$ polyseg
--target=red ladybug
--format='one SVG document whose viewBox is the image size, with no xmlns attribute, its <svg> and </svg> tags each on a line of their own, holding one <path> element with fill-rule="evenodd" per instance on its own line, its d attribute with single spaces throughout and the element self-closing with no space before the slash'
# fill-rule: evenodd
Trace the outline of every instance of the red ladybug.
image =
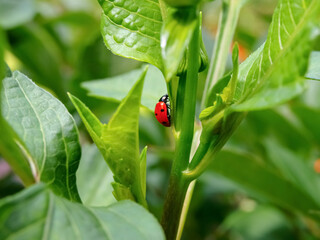
<svg viewBox="0 0 320 240">
<path fill-rule="evenodd" d="M 168 94 L 164 94 L 159 100 L 155 107 L 155 116 L 159 123 L 166 127 L 170 127 L 171 124 L 170 119 L 170 106 Z"/>
</svg>

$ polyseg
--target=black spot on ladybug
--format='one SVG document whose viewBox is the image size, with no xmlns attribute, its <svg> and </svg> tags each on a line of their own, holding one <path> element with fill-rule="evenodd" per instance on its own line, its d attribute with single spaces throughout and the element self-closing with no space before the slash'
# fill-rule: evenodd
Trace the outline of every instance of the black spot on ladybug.
<svg viewBox="0 0 320 240">
<path fill-rule="evenodd" d="M 161 112 L 164 112 L 164 109 L 161 109 Z"/>
<path fill-rule="evenodd" d="M 161 123 L 165 124 L 168 122 L 164 121 Z"/>
<path fill-rule="evenodd" d="M 159 114 L 155 113 L 156 116 Z"/>
</svg>

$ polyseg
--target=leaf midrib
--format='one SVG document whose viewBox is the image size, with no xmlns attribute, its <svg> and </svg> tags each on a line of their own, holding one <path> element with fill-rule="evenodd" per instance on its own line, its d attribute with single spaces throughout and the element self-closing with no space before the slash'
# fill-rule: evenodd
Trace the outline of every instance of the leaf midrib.
<svg viewBox="0 0 320 240">
<path fill-rule="evenodd" d="M 40 122 L 40 117 L 32 104 L 29 98 L 25 92 L 19 81 L 14 77 L 11 79 L 14 79 L 17 83 L 21 91 L 25 97 L 25 98 L 30 105 L 30 106 L 34 112 L 37 119 L 39 123 L 40 130 L 42 135 L 43 145 L 44 143 L 43 151 L 44 149 L 43 155 L 42 164 L 39 170 L 39 176 L 41 176 L 42 172 L 43 172 L 46 160 L 47 152 L 46 148 L 47 146 L 46 140 L 44 134 L 44 130 L 42 124 L 41 120 Z M 37 163 L 36 166 L 38 165 Z M 34 84 L 33 82 L 32 84 Z"/>
</svg>

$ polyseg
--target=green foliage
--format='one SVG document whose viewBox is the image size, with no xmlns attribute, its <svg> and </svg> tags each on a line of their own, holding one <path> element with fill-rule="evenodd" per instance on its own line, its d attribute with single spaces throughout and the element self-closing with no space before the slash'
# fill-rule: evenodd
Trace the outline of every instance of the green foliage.
<svg viewBox="0 0 320 240">
<path fill-rule="evenodd" d="M 17 71 L 14 71 L 11 77 L 7 77 L 3 80 L 2 105 L 2 114 L 22 141 L 16 140 L 19 146 L 28 159 L 30 165 L 34 174 L 35 180 L 48 183 L 56 194 L 63 196 L 73 201 L 80 201 L 77 191 L 75 173 L 78 167 L 80 156 L 80 146 L 78 138 L 78 132 L 74 120 L 62 103 L 55 98 L 50 94 L 33 83 L 29 78 Z M 15 168 L 25 167 L 25 160 L 19 159 L 21 161 L 13 163 Z"/>
<path fill-rule="evenodd" d="M 242 64 L 240 65 L 237 83 L 235 91 L 222 96 L 222 100 L 216 99 L 214 105 L 204 110 L 206 118 L 211 113 L 211 118 L 207 118 L 202 123 L 206 126 L 201 136 L 200 140 L 201 144 L 197 154 L 189 169 L 186 173 L 191 176 L 193 174 L 197 175 L 204 171 L 209 162 L 211 157 L 218 152 L 241 122 L 246 113 L 234 113 L 234 111 L 250 111 L 274 106 L 290 99 L 301 93 L 305 88 L 305 80 L 304 76 L 307 70 L 309 55 L 311 51 L 311 35 L 310 35 L 315 18 L 315 14 L 320 8 L 320 3 L 314 0 L 307 3 L 296 1 L 294 5 L 288 0 L 281 0 L 274 13 L 266 42 Z M 208 156 L 199 164 L 198 164 L 208 148 L 209 148 Z M 231 99 L 234 104 L 230 105 L 226 104 L 225 99 Z M 293 5 L 294 6 L 300 10 L 292 10 Z M 291 13 L 290 18 L 287 18 L 289 12 Z"/>
<path fill-rule="evenodd" d="M 134 59 L 152 64 L 162 70 L 163 66 L 161 55 L 160 40 L 160 34 L 162 23 L 162 18 L 158 2 L 157 0 L 133 0 L 121 1 L 99 0 L 99 2 L 103 10 L 101 25 L 101 32 L 106 46 L 115 54 L 125 57 Z"/>
<path fill-rule="evenodd" d="M 75 106 L 91 136 L 101 152 L 110 168 L 114 174 L 115 183 L 113 185 L 115 191 L 114 194 L 117 200 L 126 199 L 130 199 L 135 200 L 146 206 L 145 194 L 143 193 L 145 188 L 142 184 L 146 182 L 141 180 L 141 176 L 145 176 L 145 172 L 140 172 L 139 147 L 138 127 L 139 121 L 139 111 L 144 79 L 148 68 L 146 68 L 136 83 L 132 88 L 128 94 L 122 101 L 107 125 L 101 123 L 85 105 L 78 99 L 70 95 L 71 100 Z"/>
<path fill-rule="evenodd" d="M 80 204 L 71 202 L 55 195 L 44 185 L 40 184 L 32 187 L 14 196 L 3 199 L 0 203 L 0 239 L 38 239 L 42 238 L 55 239 L 76 239 L 80 238 L 89 239 L 133 239 L 164 239 L 163 233 L 155 218 L 143 208 L 132 202 L 128 201 L 123 201 L 106 207 L 92 208 L 86 207 Z"/>
<path fill-rule="evenodd" d="M 13 52 L 24 64 L 29 70 L 32 75 L 31 76 L 34 81 L 50 88 L 57 94 L 60 99 L 64 101 L 66 98 L 64 83 L 61 69 L 59 64 L 62 60 L 62 56 L 61 49 L 59 49 L 58 45 L 45 29 L 38 25 L 27 25 L 11 30 L 8 35 L 9 40 L 13 47 Z"/>
<path fill-rule="evenodd" d="M 127 94 L 134 84 L 134 81 L 141 75 L 145 68 L 146 67 L 142 67 L 142 68 L 135 70 L 113 77 L 104 79 L 85 82 L 82 85 L 85 89 L 89 91 L 89 95 L 94 97 L 101 98 L 114 101 L 121 101 Z M 141 104 L 149 109 L 149 110 L 154 111 L 155 102 L 159 101 L 159 96 L 161 96 L 167 91 L 166 88 L 164 79 L 161 73 L 157 68 L 150 65 L 145 77 L 143 90 L 141 98 Z"/>
<path fill-rule="evenodd" d="M 212 162 L 211 168 L 216 172 L 255 192 L 259 196 L 264 198 L 283 207 L 288 208 L 294 211 L 298 211 L 302 214 L 319 220 L 317 215 L 311 213 L 319 208 L 319 204 L 301 189 L 302 186 L 293 182 L 278 174 L 277 172 L 270 169 L 262 162 L 250 155 L 227 151 L 223 151 L 216 155 L 215 161 Z M 293 159 L 286 159 L 289 161 Z"/>
<path fill-rule="evenodd" d="M 0 188 L 7 196 L 27 187 L 20 194 L 0 200 L 0 238 L 25 239 L 51 238 L 58 239 L 89 238 L 102 239 L 164 239 L 163 231 L 146 209 L 159 218 L 167 239 L 226 239 L 319 239 L 319 194 L 320 182 L 314 166 L 319 160 L 320 142 L 319 121 L 320 93 L 318 81 L 309 81 L 311 88 L 300 98 L 296 97 L 308 88 L 306 79 L 319 80 L 319 22 L 320 2 L 316 0 L 279 0 L 261 1 L 233 0 L 223 0 L 204 5 L 206 1 L 188 0 L 171 1 L 161 0 L 102 0 L 62 1 L 0 0 L 0 37 L 0 90 L 3 84 L 0 108 Z M 154 106 L 165 92 L 170 96 L 171 129 L 162 127 L 154 117 Z M 206 48 L 210 49 L 212 42 L 207 35 L 216 36 L 209 71 L 198 74 L 208 66 Z M 289 104 L 272 110 L 253 111 L 274 107 L 289 100 Z M 20 72 L 10 70 L 4 62 L 4 58 L 11 68 L 26 73 L 38 86 Z M 82 144 L 82 156 L 79 164 L 80 152 L 78 134 Z M 203 10 L 204 28 L 209 31 L 202 32 L 202 14 L 199 9 Z M 150 63 L 149 72 L 139 61 Z M 264 42 L 248 59 L 244 57 Z M 73 114 L 78 111 L 74 121 L 66 108 Z M 85 97 L 86 93 L 80 86 L 89 91 L 90 98 Z M 42 89 L 53 93 L 65 106 L 54 97 Z M 217 35 L 211 32 L 218 25 Z M 231 56 L 230 48 L 237 41 Z M 70 94 L 71 103 L 66 96 L 68 90 Z M 85 133 L 81 120 L 90 135 Z M 269 32 L 264 34 L 271 20 Z M 23 186 L 12 171 L 22 180 Z M 138 207 L 133 200 L 146 208 Z M 75 123 L 79 124 L 79 135 Z"/>
<path fill-rule="evenodd" d="M 288 239 L 294 239 L 293 228 L 288 222 L 284 213 L 273 207 L 268 205 L 256 206 L 253 210 L 238 210 L 230 214 L 224 221 L 221 226 L 222 231 L 231 233 L 229 238 L 233 239 L 238 236 L 242 236 L 245 240 L 264 240 L 271 239 L 275 240 Z M 288 232 L 283 231 L 285 228 Z"/>
<path fill-rule="evenodd" d="M 320 113 L 319 109 L 315 109 L 301 106 L 296 106 L 292 108 L 293 111 L 299 118 L 304 127 L 305 131 L 306 131 L 308 136 L 311 136 L 313 142 L 317 143 L 315 144 L 320 144 L 320 129 L 318 128 L 318 124 L 320 120 Z"/>
</svg>

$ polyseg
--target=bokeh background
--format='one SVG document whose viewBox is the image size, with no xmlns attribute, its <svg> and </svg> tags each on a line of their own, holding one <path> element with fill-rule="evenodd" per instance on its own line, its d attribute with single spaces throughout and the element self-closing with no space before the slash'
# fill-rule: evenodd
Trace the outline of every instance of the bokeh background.
<svg viewBox="0 0 320 240">
<path fill-rule="evenodd" d="M 236 240 L 319 239 L 320 230 L 316 224 L 295 211 L 284 207 L 272 198 L 272 189 L 273 179 L 263 178 L 255 168 L 243 166 L 239 171 L 245 176 L 239 179 L 235 177 L 238 173 L 232 164 L 243 157 L 258 164 L 260 168 L 269 170 L 284 178 L 310 195 L 320 189 L 309 186 L 319 186 L 320 180 L 314 169 L 314 162 L 320 158 L 320 82 L 309 81 L 309 89 L 301 96 L 274 109 L 253 112 L 249 114 L 217 158 L 229 158 L 231 172 L 212 165 L 197 182 L 186 223 L 183 239 L 225 239 Z M 0 0 L 0 25 L 4 26 L 7 40 L 5 59 L 11 69 L 21 71 L 42 87 L 61 100 L 75 117 L 79 128 L 82 153 L 77 182 L 81 197 L 85 204 L 93 206 L 103 206 L 115 201 L 111 193 L 112 176 L 100 154 L 89 137 L 67 96 L 67 91 L 83 100 L 103 122 L 107 122 L 117 106 L 118 102 L 101 98 L 90 97 L 82 86 L 84 82 L 114 77 L 140 67 L 142 63 L 113 55 L 104 45 L 100 32 L 100 7 L 97 0 Z M 148 146 L 147 198 L 152 212 L 160 218 L 174 148 L 170 129 L 166 129 L 156 122 L 152 112 L 142 108 L 140 120 L 140 146 Z M 277 0 L 249 0 L 241 12 L 234 39 L 240 45 L 240 61 L 244 61 L 266 38 L 267 32 Z M 203 10 L 203 38 L 209 57 L 213 48 L 221 6 L 221 0 L 205 3 Z M 19 192 L 24 187 L 2 158 L 0 160 L 0 198 Z M 200 100 L 206 75 L 206 71 L 200 75 L 198 96 Z M 308 178 L 295 177 L 300 174 L 311 175 L 316 183 L 308 186 Z M 320 51 L 320 44 L 314 49 Z M 229 58 L 228 69 L 232 67 Z"/>
</svg>

